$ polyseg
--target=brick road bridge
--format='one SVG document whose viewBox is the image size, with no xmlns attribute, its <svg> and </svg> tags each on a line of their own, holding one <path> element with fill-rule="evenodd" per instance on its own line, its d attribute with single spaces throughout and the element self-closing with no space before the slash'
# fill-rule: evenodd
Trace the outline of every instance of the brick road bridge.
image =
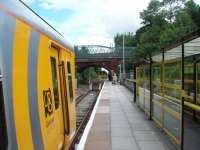
<svg viewBox="0 0 200 150">
<path fill-rule="evenodd" d="M 95 66 L 101 67 L 106 69 L 109 71 L 114 70 L 112 71 L 117 72 L 119 63 L 120 64 L 122 64 L 123 58 L 123 48 L 121 47 L 109 47 L 98 45 L 78 45 L 80 46 L 75 46 L 76 62 L 78 68 L 78 72 L 80 73 L 84 70 L 90 67 Z M 130 58 L 131 54 L 135 47 L 125 47 L 124 49 L 125 59 L 126 59 Z"/>
</svg>

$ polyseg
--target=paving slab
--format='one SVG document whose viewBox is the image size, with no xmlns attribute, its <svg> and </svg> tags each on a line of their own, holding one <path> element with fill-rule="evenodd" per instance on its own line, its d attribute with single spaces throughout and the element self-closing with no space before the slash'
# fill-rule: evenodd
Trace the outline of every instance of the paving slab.
<svg viewBox="0 0 200 150">
<path fill-rule="evenodd" d="M 138 150 L 138 147 L 134 139 L 129 137 L 112 137 L 112 149 L 117 150 Z"/>
<path fill-rule="evenodd" d="M 158 141 L 158 137 L 157 137 L 155 132 L 151 131 L 146 131 L 142 130 L 144 131 L 135 131 L 134 134 L 137 141 Z"/>
<path fill-rule="evenodd" d="M 86 142 L 85 150 L 99 150 L 97 149 L 106 150 L 165 150 L 176 150 L 175 146 L 170 142 L 169 138 L 158 129 L 153 122 L 149 120 L 145 114 L 139 109 L 137 105 L 133 103 L 133 94 L 128 90 L 124 87 L 120 85 L 113 85 L 109 82 L 105 82 L 104 89 L 103 89 L 96 115 L 93 124 Z"/>
<path fill-rule="evenodd" d="M 139 141 L 139 145 L 141 150 L 165 150 L 164 146 L 161 142 L 147 141 Z"/>
<path fill-rule="evenodd" d="M 121 127 L 112 127 L 111 132 L 112 137 L 132 137 L 132 135 L 131 131 L 127 125 L 127 128 Z"/>
</svg>

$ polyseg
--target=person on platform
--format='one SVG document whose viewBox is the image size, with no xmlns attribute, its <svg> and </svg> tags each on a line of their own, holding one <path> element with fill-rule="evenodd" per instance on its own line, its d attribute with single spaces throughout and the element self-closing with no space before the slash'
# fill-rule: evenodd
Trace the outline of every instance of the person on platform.
<svg viewBox="0 0 200 150">
<path fill-rule="evenodd" d="M 117 77 L 116 73 L 114 73 L 113 78 L 113 84 L 116 84 L 117 82 Z"/>
</svg>

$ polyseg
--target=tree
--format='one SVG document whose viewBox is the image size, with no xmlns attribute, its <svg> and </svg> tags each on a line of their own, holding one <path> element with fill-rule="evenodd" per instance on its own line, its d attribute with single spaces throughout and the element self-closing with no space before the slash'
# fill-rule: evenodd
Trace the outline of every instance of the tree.
<svg viewBox="0 0 200 150">
<path fill-rule="evenodd" d="M 174 21 L 176 14 L 179 10 L 183 7 L 185 0 L 163 0 L 162 3 L 162 8 L 164 12 L 165 10 L 166 15 L 166 19 L 171 23 Z"/>
<path fill-rule="evenodd" d="M 160 42 L 160 36 L 162 33 L 167 27 L 168 23 L 166 20 L 166 14 L 162 9 L 162 2 L 161 2 L 157 0 L 152 0 L 147 8 L 147 9 L 140 13 L 140 17 L 143 21 L 142 20 L 142 24 L 145 25 L 136 32 L 137 41 L 138 41 L 137 45 L 137 49 L 138 53 L 141 53 L 138 55 L 143 55 L 144 58 L 147 57 L 153 53 L 157 52 L 161 47 Z"/>
<path fill-rule="evenodd" d="M 140 18 L 143 20 L 142 23 L 144 26 L 142 27 L 136 32 L 137 50 L 143 57 L 144 58 L 155 53 L 160 51 L 160 48 L 165 47 L 172 43 L 173 43 L 185 35 L 197 29 L 197 25 L 195 24 L 198 24 L 200 20 L 199 6 L 194 3 L 194 1 L 190 0 L 191 1 L 185 3 L 185 0 L 166 0 L 160 1 L 156 0 L 152 0 L 147 8 L 147 9 L 140 13 Z"/>
<path fill-rule="evenodd" d="M 124 45 L 127 47 L 132 47 L 136 46 L 136 42 L 135 35 L 134 34 L 129 32 L 129 33 L 122 34 L 118 34 L 114 37 L 115 47 L 122 47 L 123 45 L 123 34 L 124 36 L 124 43 L 125 41 Z"/>
<path fill-rule="evenodd" d="M 147 8 L 147 9 L 140 13 L 140 17 L 143 21 L 142 22 L 143 25 L 152 25 L 154 22 L 155 17 L 157 16 L 160 11 L 162 4 L 159 0 L 151 0 Z"/>
<path fill-rule="evenodd" d="M 100 70 L 99 68 L 95 67 L 90 67 L 86 69 L 80 74 L 78 74 L 78 79 L 79 83 L 84 83 L 84 84 L 88 83 L 89 80 L 96 79 L 98 78 L 98 74 Z"/>
<path fill-rule="evenodd" d="M 140 13 L 140 17 L 142 20 L 142 27 L 137 30 L 135 35 L 130 35 L 135 38 L 132 41 L 136 47 L 132 54 L 132 62 L 137 61 L 139 57 L 139 59 L 143 60 L 156 53 L 160 52 L 160 49 L 165 47 L 175 42 L 180 39 L 187 34 L 197 29 L 200 25 L 200 6 L 196 4 L 193 0 L 185 1 L 187 0 L 151 0 L 148 6 L 145 10 Z M 120 35 L 118 34 L 115 38 L 116 45 L 120 45 L 122 42 L 122 34 Z"/>
<path fill-rule="evenodd" d="M 137 43 L 136 38 L 134 34 L 129 32 L 129 33 L 122 34 L 118 34 L 114 37 L 115 47 L 119 47 L 122 47 L 123 45 L 123 35 L 124 37 L 124 46 L 126 47 L 136 47 L 137 45 Z M 132 61 L 128 60 L 126 60 L 126 66 L 125 64 L 126 70 L 131 70 L 132 68 Z M 117 49 L 117 48 L 116 49 L 116 52 L 117 50 L 119 54 L 121 52 L 122 54 L 122 48 Z M 132 48 L 132 49 L 134 53 L 134 48 Z M 126 53 L 126 50 L 125 51 Z"/>
<path fill-rule="evenodd" d="M 185 8 L 184 8 L 186 12 L 190 15 L 194 23 L 199 27 L 200 25 L 200 9 L 199 5 L 194 2 L 193 0 L 189 0 L 189 1 L 185 3 Z"/>
<path fill-rule="evenodd" d="M 197 29 L 197 27 L 195 23 L 193 21 L 190 15 L 186 12 L 182 10 L 180 11 L 178 11 L 175 17 L 175 20 L 173 24 L 168 25 L 168 26 L 160 37 L 160 42 L 162 46 L 163 47 L 164 47 L 172 43 L 173 43 L 182 37 L 191 32 Z"/>
</svg>

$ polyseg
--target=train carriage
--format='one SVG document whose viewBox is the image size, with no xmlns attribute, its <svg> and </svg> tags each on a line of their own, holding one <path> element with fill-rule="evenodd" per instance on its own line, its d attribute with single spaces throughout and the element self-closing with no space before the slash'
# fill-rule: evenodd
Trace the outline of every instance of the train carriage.
<svg viewBox="0 0 200 150">
<path fill-rule="evenodd" d="M 0 149 L 6 149 L 13 150 L 17 149 L 24 150 L 38 149 L 36 150 L 51 149 L 67 149 L 75 133 L 76 128 L 75 117 L 75 102 L 74 79 L 75 75 L 74 68 L 74 57 L 75 57 L 72 46 L 67 42 L 65 40 L 62 35 L 53 28 L 39 16 L 35 13 L 22 2 L 17 0 L 2 0 L 0 3 L 0 95 Z"/>
</svg>

